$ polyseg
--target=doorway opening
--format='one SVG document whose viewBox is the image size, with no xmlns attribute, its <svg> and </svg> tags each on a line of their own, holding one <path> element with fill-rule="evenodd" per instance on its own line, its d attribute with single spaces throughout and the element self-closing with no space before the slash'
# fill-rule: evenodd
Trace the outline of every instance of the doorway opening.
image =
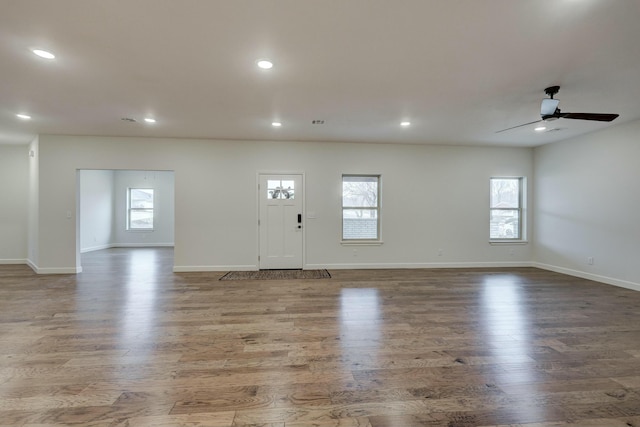
<svg viewBox="0 0 640 427">
<path fill-rule="evenodd" d="M 82 169 L 77 171 L 76 262 L 77 271 L 82 272 L 83 254 L 118 248 L 122 251 L 128 248 L 132 249 L 147 248 L 171 248 L 163 253 L 164 263 L 170 254 L 171 267 L 173 264 L 175 192 L 174 171 L 134 170 L 106 170 Z M 141 257 L 142 251 L 137 251 L 136 262 L 142 265 L 147 261 L 152 264 L 155 257 Z M 93 256 L 86 258 L 96 259 L 100 257 Z"/>
</svg>

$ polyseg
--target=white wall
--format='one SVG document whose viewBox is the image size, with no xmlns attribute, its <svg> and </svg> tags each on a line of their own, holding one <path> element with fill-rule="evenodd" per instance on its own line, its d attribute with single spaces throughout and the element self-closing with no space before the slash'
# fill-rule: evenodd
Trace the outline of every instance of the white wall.
<svg viewBox="0 0 640 427">
<path fill-rule="evenodd" d="M 175 264 L 177 270 L 257 268 L 256 181 L 257 172 L 305 172 L 306 210 L 315 212 L 317 218 L 305 220 L 305 267 L 358 267 L 500 265 L 533 265 L 640 290 L 640 223 L 635 220 L 640 209 L 640 168 L 636 165 L 640 156 L 640 121 L 572 140 L 531 149 L 449 147 L 378 144 L 288 143 L 169 139 L 42 136 L 26 146 L 0 146 L 0 173 L 5 184 L 0 189 L 4 203 L 0 218 L 0 260 L 27 260 L 37 271 L 49 273 L 78 271 L 74 255 L 76 248 L 76 169 L 175 170 Z M 382 246 L 356 247 L 340 245 L 340 181 L 342 173 L 382 174 Z M 528 204 L 529 236 L 535 245 L 488 245 L 487 238 L 489 176 L 528 176 Z M 594 257 L 593 265 L 587 265 L 587 257 Z"/>
<path fill-rule="evenodd" d="M 632 123 L 613 127 L 600 132 L 568 141 L 546 145 L 535 149 L 535 234 L 535 260 L 540 267 L 640 290 L 640 120 Z M 588 264 L 588 257 L 593 257 L 593 265 Z"/>
<path fill-rule="evenodd" d="M 29 188 L 29 168 L 28 145 L 0 145 L 0 264 L 6 264 L 25 263 L 28 255 L 27 247 Z"/>
<path fill-rule="evenodd" d="M 492 246 L 488 244 L 489 204 L 488 188 L 490 176 L 529 176 L 532 172 L 531 151 L 527 149 L 508 149 L 463 147 L 333 144 L 329 147 L 319 144 L 305 149 L 296 161 L 302 162 L 306 159 L 318 159 L 307 163 L 307 211 L 316 211 L 318 219 L 307 220 L 307 263 L 321 267 L 418 267 L 490 265 L 504 265 L 529 261 L 530 246 Z M 341 176 L 345 174 L 381 174 L 381 237 L 384 242 L 383 246 L 344 246 L 339 244 L 341 229 Z M 443 255 L 438 257 L 438 249 L 443 249 Z"/>
<path fill-rule="evenodd" d="M 533 172 L 533 153 L 531 149 L 452 147 L 346 143 L 257 142 L 138 138 L 81 137 L 41 135 L 40 140 L 39 246 L 40 254 L 38 269 L 42 272 L 77 272 L 75 257 L 75 218 L 66 218 L 66 212 L 75 212 L 76 197 L 75 182 L 76 169 L 174 170 L 175 177 L 175 270 L 257 269 L 258 248 L 256 179 L 259 172 L 301 172 L 305 174 L 306 210 L 316 212 L 316 219 L 306 219 L 305 230 L 305 267 L 394 267 L 529 265 L 532 255 L 531 245 L 493 246 L 488 243 L 488 195 L 489 177 L 498 175 L 531 177 Z M 381 221 L 383 245 L 358 247 L 354 256 L 353 247 L 340 245 L 341 220 L 340 177 L 344 174 L 382 174 L 382 203 Z M 443 248 L 443 256 L 436 254 L 439 248 Z"/>
<path fill-rule="evenodd" d="M 83 252 L 111 247 L 113 242 L 114 202 L 114 170 L 80 170 L 79 174 L 80 196 L 80 217 L 81 251 Z"/>
</svg>

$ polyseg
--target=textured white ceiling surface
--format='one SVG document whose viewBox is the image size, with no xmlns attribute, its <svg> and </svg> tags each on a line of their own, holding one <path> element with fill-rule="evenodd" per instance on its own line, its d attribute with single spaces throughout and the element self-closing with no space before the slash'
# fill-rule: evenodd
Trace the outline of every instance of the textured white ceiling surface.
<svg viewBox="0 0 640 427">
<path fill-rule="evenodd" d="M 640 119 L 640 1 L 634 0 L 201 0 L 55 0 L 0 0 L 0 143 L 27 143 L 38 133 L 54 134 L 267 140 L 377 142 L 425 144 L 536 146 Z M 560 85 L 560 107 L 564 112 L 618 113 L 621 117 L 610 123 L 561 119 L 548 124 L 549 132 L 535 133 L 532 125 L 500 133 L 496 131 L 539 119 L 545 86 Z M 30 51 L 36 47 L 54 52 L 55 60 L 40 59 Z M 275 63 L 271 70 L 259 70 L 255 61 L 266 57 Z M 17 119 L 16 113 L 30 114 L 32 120 Z M 144 123 L 145 116 L 157 119 L 155 124 Z M 277 129 L 270 124 L 276 120 L 283 124 Z M 411 126 L 400 126 L 400 121 L 411 121 Z"/>
</svg>

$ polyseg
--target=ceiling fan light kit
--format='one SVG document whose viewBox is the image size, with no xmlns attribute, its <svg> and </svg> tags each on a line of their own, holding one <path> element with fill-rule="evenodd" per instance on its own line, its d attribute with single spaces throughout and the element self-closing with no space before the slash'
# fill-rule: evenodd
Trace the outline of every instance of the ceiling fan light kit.
<svg viewBox="0 0 640 427">
<path fill-rule="evenodd" d="M 541 114 L 542 116 L 549 115 L 553 115 L 557 109 L 559 104 L 559 100 L 555 99 L 543 99 L 542 101 L 541 110 Z"/>
</svg>

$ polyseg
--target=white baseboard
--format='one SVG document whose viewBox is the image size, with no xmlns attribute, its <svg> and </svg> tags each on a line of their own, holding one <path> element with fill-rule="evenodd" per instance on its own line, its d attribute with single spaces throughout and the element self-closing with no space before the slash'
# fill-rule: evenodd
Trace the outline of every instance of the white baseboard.
<svg viewBox="0 0 640 427">
<path fill-rule="evenodd" d="M 13 265 L 24 264 L 28 264 L 27 259 L 0 259 L 0 265 Z"/>
<path fill-rule="evenodd" d="M 80 252 L 83 253 L 85 253 L 100 250 L 108 249 L 112 247 L 114 247 L 110 244 L 106 244 L 102 245 L 99 245 L 90 247 L 82 248 Z"/>
<path fill-rule="evenodd" d="M 306 264 L 304 269 L 424 269 L 447 268 L 497 268 L 534 267 L 533 263 L 528 261 L 515 261 L 513 262 L 462 262 L 440 263 L 373 263 L 317 264 Z"/>
<path fill-rule="evenodd" d="M 581 278 L 595 281 L 615 286 L 637 291 L 640 291 L 640 284 L 618 279 L 585 272 L 552 265 L 542 263 L 534 262 L 532 266 L 538 268 L 568 275 Z"/>
<path fill-rule="evenodd" d="M 26 264 L 37 274 L 77 274 L 82 272 L 82 267 L 65 267 L 45 268 L 41 268 L 34 264 L 31 260 L 27 260 Z"/>
<path fill-rule="evenodd" d="M 484 268 L 517 267 L 539 267 L 538 263 L 522 261 L 523 262 L 475 262 L 453 263 L 374 263 L 316 264 L 306 264 L 303 269 L 389 269 L 449 268 Z M 224 265 L 212 266 L 174 266 L 173 272 L 224 271 L 255 271 L 260 268 L 256 265 Z M 87 252 L 117 247 L 136 247 L 173 246 L 173 244 L 163 244 L 159 245 L 151 244 L 142 246 L 122 245 L 106 245 L 89 248 L 85 248 L 82 252 Z M 39 269 L 27 259 L 5 260 L 0 260 L 0 264 L 27 264 L 35 271 Z M 66 271 L 69 269 L 61 269 Z"/>
<path fill-rule="evenodd" d="M 82 272 L 82 267 L 63 267 L 57 268 L 39 268 L 34 271 L 38 274 L 77 274 Z"/>
<path fill-rule="evenodd" d="M 456 263 L 373 263 L 329 264 L 305 264 L 303 268 L 307 270 L 314 269 L 408 269 L 431 268 L 489 268 L 512 267 L 533 267 L 532 262 L 478 262 Z M 173 272 L 206 272 L 229 271 L 255 271 L 259 270 L 259 265 L 218 265 L 214 266 L 174 266 Z"/>
<path fill-rule="evenodd" d="M 176 273 L 185 272 L 209 272 L 232 271 L 256 271 L 259 269 L 257 265 L 222 265 L 218 266 L 174 266 L 172 271 Z"/>
</svg>

